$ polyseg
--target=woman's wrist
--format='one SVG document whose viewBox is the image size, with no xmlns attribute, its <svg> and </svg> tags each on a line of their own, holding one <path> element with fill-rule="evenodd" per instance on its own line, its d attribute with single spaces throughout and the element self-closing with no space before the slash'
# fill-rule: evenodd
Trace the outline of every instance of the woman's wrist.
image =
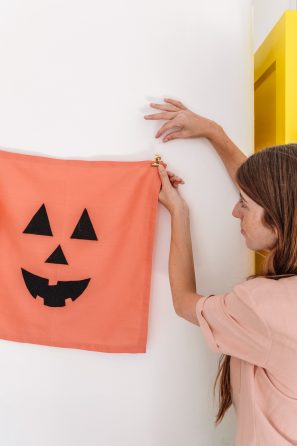
<svg viewBox="0 0 297 446">
<path fill-rule="evenodd" d="M 183 215 L 188 215 L 189 213 L 189 207 L 186 201 L 184 200 L 181 201 L 173 206 L 170 212 L 172 218 L 177 217 Z"/>
<path fill-rule="evenodd" d="M 205 137 L 212 143 L 221 140 L 224 133 L 224 131 L 222 127 L 214 121 L 210 120 L 209 119 L 209 124 L 206 131 Z"/>
</svg>

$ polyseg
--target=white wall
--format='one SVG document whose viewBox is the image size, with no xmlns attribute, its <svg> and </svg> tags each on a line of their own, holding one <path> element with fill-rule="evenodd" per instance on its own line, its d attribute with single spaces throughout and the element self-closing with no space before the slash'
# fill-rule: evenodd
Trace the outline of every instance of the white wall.
<svg viewBox="0 0 297 446">
<path fill-rule="evenodd" d="M 253 0 L 254 16 L 254 52 L 263 41 L 267 35 L 277 22 L 286 10 L 295 9 L 297 8 L 297 0 Z"/>
<path fill-rule="evenodd" d="M 153 138 L 159 124 L 143 120 L 149 98 L 169 95 L 180 99 L 197 112 L 218 121 L 247 154 L 253 153 L 253 93 L 251 9 L 249 0 L 186 0 L 180 2 L 169 0 L 126 1 L 64 0 L 12 0 L 0 2 L 0 95 L 1 147 L 7 150 L 69 158 L 150 159 L 159 152 L 170 168 L 185 179 L 182 193 L 190 205 L 192 233 L 198 290 L 201 294 L 225 292 L 252 272 L 252 257 L 240 233 L 239 222 L 230 215 L 238 195 L 219 157 L 206 140 L 173 141 L 165 145 Z M 147 354 L 111 354 L 0 341 L 0 421 L 1 443 L 5 446 L 119 446 L 216 446 L 233 444 L 234 414 L 232 410 L 217 430 L 213 425 L 216 409 L 212 401 L 212 387 L 217 368 L 218 356 L 208 350 L 197 327 L 176 316 L 172 307 L 167 268 L 170 238 L 170 220 L 167 211 L 160 205 L 158 216 L 153 265 Z"/>
</svg>

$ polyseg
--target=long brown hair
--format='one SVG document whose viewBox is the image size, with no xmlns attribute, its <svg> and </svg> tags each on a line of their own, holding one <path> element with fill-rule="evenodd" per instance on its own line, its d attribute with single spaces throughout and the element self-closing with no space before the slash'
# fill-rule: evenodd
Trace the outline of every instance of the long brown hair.
<svg viewBox="0 0 297 446">
<path fill-rule="evenodd" d="M 261 274 L 248 275 L 247 280 L 253 279 L 257 277 L 264 277 L 275 280 L 291 276 L 297 275 L 297 143 L 269 147 L 253 154 L 240 166 L 236 173 L 236 180 L 238 185 L 251 199 L 264 208 L 262 223 L 269 228 L 277 230 L 277 240 L 275 246 L 264 255 Z M 221 355 L 217 374 L 214 385 L 214 394 L 218 381 L 220 385 L 219 392 L 219 407 L 214 424 L 218 425 L 222 420 L 226 412 L 232 403 L 230 375 L 230 363 L 231 357 L 227 355 Z"/>
</svg>

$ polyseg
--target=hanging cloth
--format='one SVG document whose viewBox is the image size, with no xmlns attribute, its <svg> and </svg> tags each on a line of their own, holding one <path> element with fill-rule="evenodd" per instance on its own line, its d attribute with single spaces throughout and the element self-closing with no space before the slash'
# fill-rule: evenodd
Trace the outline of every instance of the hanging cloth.
<svg viewBox="0 0 297 446">
<path fill-rule="evenodd" d="M 106 352 L 122 352 L 139 353 L 146 352 L 148 316 L 154 235 L 159 193 L 161 185 L 158 170 L 152 166 L 152 161 L 125 161 L 71 160 L 0 151 L 0 338 L 13 341 Z"/>
</svg>

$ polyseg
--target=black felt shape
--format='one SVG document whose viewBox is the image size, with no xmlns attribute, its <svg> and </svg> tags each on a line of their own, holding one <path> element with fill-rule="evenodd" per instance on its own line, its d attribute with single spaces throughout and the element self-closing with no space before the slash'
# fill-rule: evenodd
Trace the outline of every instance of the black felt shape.
<svg viewBox="0 0 297 446">
<path fill-rule="evenodd" d="M 44 298 L 44 305 L 52 307 L 61 307 L 65 306 L 65 299 L 70 298 L 74 301 L 82 294 L 89 284 L 90 278 L 85 279 L 81 280 L 71 281 L 58 281 L 56 285 L 48 285 L 48 279 L 35 275 L 26 270 L 21 267 L 23 278 L 27 288 L 31 295 L 35 298 L 38 296 Z"/>
<path fill-rule="evenodd" d="M 94 229 L 92 224 L 88 213 L 86 208 L 85 208 L 70 238 L 80 239 L 93 240 L 98 240 Z"/>
<path fill-rule="evenodd" d="M 60 245 L 58 245 L 58 246 L 48 258 L 45 262 L 45 263 L 64 264 L 68 264 L 64 254 Z"/>
<path fill-rule="evenodd" d="M 44 203 L 34 215 L 29 223 L 23 232 L 23 233 L 27 233 L 39 235 L 53 236 L 49 222 L 49 221 L 46 209 Z"/>
</svg>

